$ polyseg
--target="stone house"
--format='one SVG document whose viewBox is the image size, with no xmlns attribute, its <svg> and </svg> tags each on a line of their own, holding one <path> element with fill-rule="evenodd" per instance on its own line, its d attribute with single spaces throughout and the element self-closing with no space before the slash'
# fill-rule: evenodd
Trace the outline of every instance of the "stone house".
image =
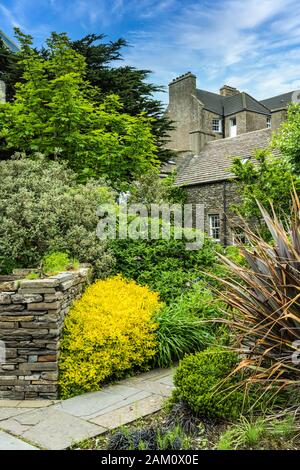
<svg viewBox="0 0 300 470">
<path fill-rule="evenodd" d="M 253 157 L 255 150 L 265 148 L 269 145 L 273 130 L 277 129 L 286 117 L 288 104 L 293 100 L 293 92 L 283 94 L 261 101 L 257 100 L 248 94 L 226 85 L 221 88 L 219 94 L 197 89 L 195 76 L 190 72 L 170 82 L 169 88 L 169 104 L 167 110 L 168 117 L 174 122 L 175 128 L 171 133 L 168 147 L 177 152 L 177 184 L 185 188 L 187 192 L 187 203 L 204 203 L 205 215 L 204 226 L 206 232 L 216 240 L 225 245 L 234 244 L 234 234 L 232 227 L 238 222 L 230 210 L 231 204 L 238 204 L 239 198 L 230 168 L 233 156 L 247 160 Z M 175 168 L 175 164 L 169 165 L 168 169 Z"/>
</svg>

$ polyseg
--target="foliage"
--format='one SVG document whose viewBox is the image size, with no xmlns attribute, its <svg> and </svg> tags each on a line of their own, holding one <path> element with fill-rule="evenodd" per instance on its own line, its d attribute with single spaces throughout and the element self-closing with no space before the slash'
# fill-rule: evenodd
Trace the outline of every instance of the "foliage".
<svg viewBox="0 0 300 470">
<path fill-rule="evenodd" d="M 229 418 L 237 418 L 242 411 L 244 406 L 244 397 L 242 392 L 236 390 L 232 390 L 232 386 L 238 381 L 238 376 L 225 380 L 229 375 L 237 364 L 238 360 L 237 355 L 233 352 L 209 348 L 204 351 L 199 352 L 194 355 L 187 356 L 181 361 L 174 378 L 174 383 L 176 387 L 173 393 L 173 401 L 177 402 L 182 400 L 186 402 L 194 412 L 198 415 L 206 417 Z"/>
<path fill-rule="evenodd" d="M 86 391 L 97 390 L 107 380 L 122 377 L 131 370 L 145 368 L 156 353 L 157 347 L 155 332 L 158 326 L 152 318 L 160 305 L 157 294 L 149 291 L 146 287 L 139 286 L 133 281 L 125 281 L 120 276 L 105 280 L 101 280 L 88 287 L 80 300 L 75 301 L 65 321 L 64 333 L 61 346 L 60 369 L 60 385 L 62 397 L 71 396 Z"/>
<path fill-rule="evenodd" d="M 158 170 L 153 170 L 141 176 L 137 181 L 133 182 L 130 188 L 130 194 L 129 203 L 138 203 L 145 204 L 149 207 L 150 204 L 161 204 L 165 203 L 176 204 L 183 204 L 186 199 L 186 194 L 182 188 L 174 186 L 176 175 L 175 173 L 165 178 L 160 178 Z"/>
<path fill-rule="evenodd" d="M 294 417 L 289 414 L 282 419 L 275 418 L 267 419 L 263 417 L 249 420 L 242 416 L 240 422 L 232 426 L 223 433 L 220 437 L 217 447 L 218 450 L 232 450 L 249 448 L 254 449 L 270 449 L 270 445 L 273 444 L 271 447 L 274 448 L 274 441 L 278 441 L 282 440 L 286 443 L 291 437 L 296 435 L 297 429 Z"/>
<path fill-rule="evenodd" d="M 135 117 L 120 112 L 122 106 L 117 95 L 109 95 L 100 104 L 95 101 L 96 90 L 86 80 L 86 64 L 83 56 L 73 50 L 66 35 L 53 33 L 48 42 L 48 59 L 41 57 L 32 47 L 32 38 L 18 31 L 18 38 L 21 44 L 20 62 L 24 70 L 22 83 L 17 84 L 14 102 L 0 105 L 0 136 L 3 148 L 26 152 L 41 152 L 51 160 L 55 158 L 67 161 L 70 168 L 76 171 L 83 180 L 89 177 L 106 177 L 117 188 L 151 169 L 156 163 L 154 142 L 148 118 L 143 115 Z"/>
<path fill-rule="evenodd" d="M 278 149 L 279 149 L 283 156 L 291 163 L 292 167 L 296 174 L 299 174 L 300 166 L 300 105 L 293 103 L 289 105 L 287 117 L 286 121 L 283 122 L 278 132 L 274 134 L 273 141 L 273 146 Z"/>
<path fill-rule="evenodd" d="M 43 257 L 42 264 L 43 272 L 50 275 L 53 275 L 63 271 L 67 271 L 67 270 L 72 268 L 74 269 L 78 268 L 78 262 L 76 259 L 70 260 L 70 259 L 67 253 L 55 252 L 47 254 Z"/>
<path fill-rule="evenodd" d="M 215 300 L 213 296 L 209 290 L 196 283 L 191 290 L 177 299 L 170 306 L 165 306 L 156 314 L 155 318 L 159 326 L 157 333 L 158 346 L 159 350 L 156 359 L 158 367 L 169 367 L 176 361 L 182 358 L 186 353 L 190 353 L 204 349 L 216 341 L 217 334 L 221 334 L 222 329 L 212 320 L 221 316 L 221 302 Z"/>
<path fill-rule="evenodd" d="M 115 273 L 120 273 L 125 277 L 129 279 L 133 279 L 141 285 L 147 285 L 153 290 L 159 292 L 162 300 L 169 303 L 188 290 L 194 281 L 198 280 L 200 270 L 209 269 L 213 266 L 216 261 L 215 246 L 213 242 L 206 237 L 204 241 L 203 247 L 197 250 L 188 250 L 186 247 L 186 240 L 177 240 L 172 237 L 174 232 L 171 230 L 171 239 L 147 240 L 140 239 L 136 240 L 124 239 L 111 240 L 108 244 L 116 259 Z"/>
<path fill-rule="evenodd" d="M 35 160 L 23 158 L 0 162 L 1 183 L 0 188 L 0 272 L 7 273 L 18 267 L 29 268 L 39 266 L 44 255 L 50 252 L 64 252 L 71 258 L 76 258 L 81 262 L 92 263 L 95 275 L 100 277 L 108 274 L 113 263 L 113 257 L 107 250 L 104 242 L 100 242 L 96 236 L 96 229 L 98 221 L 96 211 L 99 204 L 107 203 L 113 201 L 113 196 L 103 181 L 90 181 L 84 186 L 76 184 L 76 175 L 70 170 L 56 162 L 48 163 L 40 156 L 35 156 Z"/>
<path fill-rule="evenodd" d="M 143 428 L 135 428 L 131 429 L 123 428 L 118 429 L 109 439 L 107 447 L 108 450 L 184 450 L 190 448 L 190 442 L 188 437 L 178 425 L 167 429 L 163 427 L 161 429 L 160 426 Z"/>
<path fill-rule="evenodd" d="M 300 184 L 300 179 L 293 174 L 291 165 L 284 159 L 273 156 L 268 150 L 258 150 L 255 155 L 255 161 L 249 160 L 243 164 L 240 158 L 235 159 L 232 169 L 237 179 L 236 183 L 239 194 L 240 193 L 242 202 L 237 206 L 233 206 L 234 211 L 250 222 L 263 233 L 264 237 L 268 237 L 268 232 L 262 219 L 261 214 L 256 201 L 259 200 L 269 210 L 272 204 L 276 209 L 280 217 L 284 217 L 289 213 L 291 205 L 291 198 L 290 196 L 293 184 Z"/>
<path fill-rule="evenodd" d="M 155 153 L 160 161 L 166 161 L 173 157 L 173 152 L 165 148 L 165 143 L 169 140 L 168 135 L 173 126 L 167 116 L 162 102 L 155 98 L 155 93 L 164 91 L 163 87 L 152 84 L 149 80 L 150 71 L 137 69 L 127 65 L 119 65 L 123 58 L 121 49 L 129 46 L 126 40 L 122 39 L 106 42 L 103 34 L 91 34 L 70 43 L 71 48 L 85 58 L 86 64 L 86 79 L 96 90 L 95 99 L 98 103 L 102 103 L 107 95 L 118 95 L 122 104 L 122 109 L 118 111 L 133 116 L 138 116 L 143 113 L 151 119 L 149 123 L 155 139 L 156 148 Z M 16 83 L 22 81 L 23 67 L 20 61 L 20 55 L 12 52 L 2 47 L 0 41 L 0 73 L 7 85 L 7 96 L 10 101 L 14 98 Z M 48 60 L 51 53 L 47 46 L 37 51 L 42 58 Z"/>
<path fill-rule="evenodd" d="M 247 236 L 251 244 L 250 249 L 245 246 L 242 250 L 250 267 L 242 268 L 224 257 L 223 260 L 234 275 L 235 279 L 220 279 L 220 283 L 226 288 L 226 293 L 220 295 L 224 302 L 234 309 L 234 315 L 229 317 L 227 321 L 237 338 L 237 345 L 246 358 L 241 361 L 239 367 L 247 370 L 249 375 L 245 379 L 246 384 L 259 383 L 263 387 L 276 392 L 287 387 L 299 386 L 300 378 L 298 362 L 299 358 L 300 323 L 299 291 L 300 277 L 299 263 L 300 255 L 300 202 L 295 191 L 293 198 L 293 206 L 289 228 L 285 229 L 276 216 L 270 216 L 266 210 L 259 204 L 260 211 L 272 237 L 272 243 L 268 244 L 260 237 L 248 230 Z"/>
</svg>

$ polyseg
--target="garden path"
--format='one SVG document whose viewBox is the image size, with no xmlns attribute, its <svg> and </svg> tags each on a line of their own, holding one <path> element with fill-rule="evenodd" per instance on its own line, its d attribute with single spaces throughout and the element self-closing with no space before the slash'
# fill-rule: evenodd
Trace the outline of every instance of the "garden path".
<svg viewBox="0 0 300 470">
<path fill-rule="evenodd" d="M 113 385 L 103 387 L 101 391 L 88 393 L 62 401 L 30 401 L 0 400 L 0 450 L 37 450 L 41 449 L 58 450 L 66 449 L 77 442 L 102 434 L 108 431 L 160 410 L 165 398 L 169 397 L 174 387 L 173 382 L 175 367 L 168 369 L 157 369 L 119 382 Z"/>
</svg>

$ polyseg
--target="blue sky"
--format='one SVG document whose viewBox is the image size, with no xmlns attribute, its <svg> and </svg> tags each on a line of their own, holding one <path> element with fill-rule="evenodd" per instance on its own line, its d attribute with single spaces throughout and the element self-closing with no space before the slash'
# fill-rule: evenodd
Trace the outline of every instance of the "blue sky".
<svg viewBox="0 0 300 470">
<path fill-rule="evenodd" d="M 190 70 L 198 76 L 198 87 L 217 92 L 221 85 L 226 83 L 247 92 L 260 99 L 265 98 L 294 89 L 300 89 L 300 0 L 126 0 L 0 0 L 0 29 L 11 35 L 14 26 L 19 26 L 24 31 L 34 36 L 36 44 L 41 45 L 51 31 L 65 31 L 73 38 L 79 38 L 89 33 L 105 33 L 109 39 L 126 38 L 132 46 L 125 53 L 126 63 L 141 68 L 153 70 L 152 81 L 165 86 L 175 77 Z"/>
</svg>

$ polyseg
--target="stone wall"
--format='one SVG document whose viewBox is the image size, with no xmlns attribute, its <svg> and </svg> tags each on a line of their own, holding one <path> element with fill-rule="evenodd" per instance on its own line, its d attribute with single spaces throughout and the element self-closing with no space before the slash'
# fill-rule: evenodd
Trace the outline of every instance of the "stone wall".
<svg viewBox="0 0 300 470">
<path fill-rule="evenodd" d="M 244 111 L 231 115 L 225 118 L 225 137 L 230 137 L 230 120 L 234 117 L 236 117 L 237 123 L 237 135 L 245 134 L 246 133 L 267 128 L 267 115 L 257 113 L 249 111 Z"/>
<path fill-rule="evenodd" d="M 0 366 L 0 398 L 23 400 L 24 399 L 56 399 L 58 395 L 58 362 L 60 346 L 60 340 L 65 317 L 73 300 L 80 297 L 84 288 L 89 280 L 89 268 L 83 267 L 75 271 L 63 273 L 43 279 L 29 280 L 10 280 L 0 277 L 0 345 L 2 353 L 5 352 L 5 360 Z"/>
<path fill-rule="evenodd" d="M 231 228 L 232 227 L 239 224 L 239 220 L 237 216 L 233 214 L 230 208 L 232 205 L 239 204 L 240 199 L 234 182 L 226 181 L 212 183 L 195 185 L 187 187 L 185 189 L 187 193 L 187 203 L 204 204 L 204 231 L 209 234 L 209 215 L 216 214 L 220 215 L 220 221 L 221 243 L 226 246 L 233 243 L 233 234 Z"/>
</svg>

